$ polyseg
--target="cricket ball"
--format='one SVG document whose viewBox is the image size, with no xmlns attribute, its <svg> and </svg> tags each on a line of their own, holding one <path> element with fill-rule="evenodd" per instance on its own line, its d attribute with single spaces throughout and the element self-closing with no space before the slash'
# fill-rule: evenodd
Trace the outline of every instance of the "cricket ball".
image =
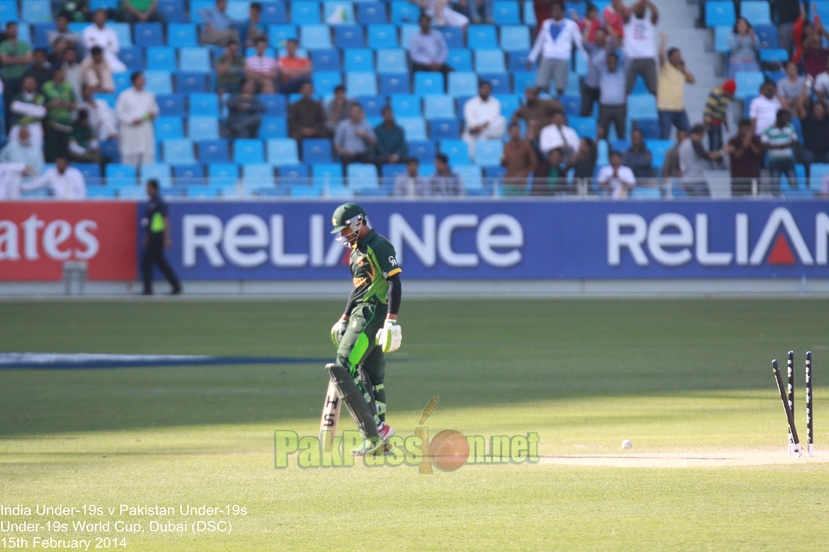
<svg viewBox="0 0 829 552">
<path fill-rule="evenodd" d="M 429 449 L 432 462 L 435 467 L 442 471 L 449 472 L 457 470 L 467 462 L 470 450 L 469 444 L 465 436 L 460 432 L 453 430 L 443 430 L 435 435 L 431 440 Z"/>
</svg>

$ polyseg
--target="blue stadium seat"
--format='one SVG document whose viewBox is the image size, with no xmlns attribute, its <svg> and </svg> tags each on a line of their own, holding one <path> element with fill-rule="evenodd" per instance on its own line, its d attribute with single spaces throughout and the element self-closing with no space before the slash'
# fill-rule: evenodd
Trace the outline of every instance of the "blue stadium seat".
<svg viewBox="0 0 829 552">
<path fill-rule="evenodd" d="M 434 72 L 418 72 L 414 74 L 415 80 L 414 93 L 422 96 L 432 94 L 444 94 L 445 90 L 444 85 L 444 77 L 442 73 Z"/>
<path fill-rule="evenodd" d="M 526 65 L 529 51 L 522 51 L 520 52 L 510 52 L 508 55 L 508 61 L 507 68 L 510 73 L 526 71 Z"/>
<path fill-rule="evenodd" d="M 506 69 L 504 61 L 504 55 L 502 51 L 498 49 L 494 49 L 492 50 L 479 50 L 475 51 L 475 71 L 479 73 L 505 73 Z"/>
<path fill-rule="evenodd" d="M 371 49 L 355 48 L 344 50 L 344 63 L 345 71 L 350 72 L 374 72 L 374 54 Z"/>
<path fill-rule="evenodd" d="M 513 79 L 514 91 L 517 93 L 522 93 L 529 87 L 534 87 L 536 82 L 536 75 L 535 71 L 516 71 L 512 73 Z"/>
<path fill-rule="evenodd" d="M 779 48 L 765 48 L 760 50 L 760 61 L 763 63 L 774 63 L 785 64 L 789 59 L 789 53 L 785 49 Z"/>
<path fill-rule="evenodd" d="M 469 25 L 467 29 L 467 39 L 468 47 L 475 50 L 480 49 L 498 49 L 498 44 L 496 34 L 496 30 L 494 25 Z"/>
<path fill-rule="evenodd" d="M 418 159 L 422 163 L 430 163 L 434 162 L 436 151 L 436 147 L 435 142 L 431 140 L 421 141 L 408 140 L 408 148 L 409 156 Z"/>
<path fill-rule="evenodd" d="M 735 81 L 737 85 L 737 89 L 735 94 L 735 98 L 744 100 L 759 93 L 760 86 L 764 83 L 765 77 L 761 71 L 740 71 L 735 74 Z"/>
<path fill-rule="evenodd" d="M 627 110 L 628 118 L 633 119 L 650 119 L 657 118 L 656 98 L 652 95 L 648 94 L 641 94 L 637 95 L 631 94 L 627 100 Z"/>
<path fill-rule="evenodd" d="M 22 12 L 21 11 L 22 20 L 28 23 L 40 23 L 49 22 L 53 20 L 50 0 L 26 0 L 21 2 Z"/>
<path fill-rule="evenodd" d="M 401 25 L 405 23 L 417 23 L 420 15 L 420 7 L 414 4 L 403 0 L 395 0 L 391 2 L 391 21 L 396 25 Z"/>
<path fill-rule="evenodd" d="M 179 70 L 194 73 L 210 73 L 213 71 L 210 58 L 210 50 L 206 48 L 180 48 L 178 52 L 179 58 Z"/>
<path fill-rule="evenodd" d="M 369 2 L 359 2 L 357 5 L 357 22 L 363 25 L 384 24 L 388 22 L 385 2 L 379 2 L 371 1 Z"/>
<path fill-rule="evenodd" d="M 381 171 L 381 177 L 386 181 L 383 186 L 393 186 L 393 180 L 398 176 L 406 173 L 406 165 L 402 164 L 387 164 L 382 166 Z M 418 156 L 412 153 L 412 143 L 409 144 L 410 149 L 409 150 L 412 157 L 416 157 Z M 432 156 L 428 162 L 434 161 L 434 156 Z M 427 142 L 418 142 L 415 144 L 424 144 Z"/>
<path fill-rule="evenodd" d="M 452 167 L 453 172 L 459 177 L 467 193 L 474 192 L 484 192 L 484 194 L 474 194 L 477 195 L 484 195 L 488 193 L 488 191 L 484 190 L 481 169 L 479 166 L 474 165 L 468 164 L 458 164 Z"/>
<path fill-rule="evenodd" d="M 501 38 L 501 48 L 505 51 L 510 52 L 521 51 L 530 49 L 530 36 L 527 27 L 523 26 L 503 26 L 500 28 Z"/>
<path fill-rule="evenodd" d="M 206 78 L 204 73 L 179 72 L 175 74 L 176 86 L 176 91 L 180 93 L 189 93 L 206 92 Z"/>
<path fill-rule="evenodd" d="M 475 164 L 481 167 L 491 167 L 500 166 L 503 153 L 503 142 L 500 140 L 482 140 L 475 143 Z"/>
<path fill-rule="evenodd" d="M 346 89 L 348 93 L 354 96 L 367 95 L 377 95 L 377 78 L 375 72 L 346 72 Z"/>
<path fill-rule="evenodd" d="M 420 32 L 418 25 L 407 24 L 400 27 L 400 35 L 399 46 L 403 49 L 408 51 L 410 44 L 412 36 Z"/>
<path fill-rule="evenodd" d="M 187 14 L 184 0 L 158 0 L 158 5 L 157 9 L 160 15 L 162 15 L 167 23 L 187 23 Z"/>
<path fill-rule="evenodd" d="M 328 49 L 332 48 L 330 33 L 330 28 L 326 25 L 302 25 L 300 28 L 300 42 L 302 47 L 309 50 L 322 49 Z"/>
<path fill-rule="evenodd" d="M 407 141 L 408 140 L 422 141 L 427 139 L 425 122 L 422 117 L 397 117 L 397 122 L 404 130 Z"/>
<path fill-rule="evenodd" d="M 184 111 L 184 94 L 159 94 L 155 99 L 158 104 L 158 108 L 160 116 L 175 117 L 183 117 L 186 115 Z"/>
<path fill-rule="evenodd" d="M 168 37 L 167 44 L 172 47 L 178 48 L 187 47 L 199 47 L 196 25 L 189 23 L 168 23 L 167 28 L 167 33 Z"/>
<path fill-rule="evenodd" d="M 291 23 L 299 25 L 317 24 L 320 23 L 320 5 L 318 2 L 298 0 L 295 0 L 290 3 Z"/>
<path fill-rule="evenodd" d="M 197 163 L 193 164 L 178 164 L 172 166 L 173 174 L 173 179 L 174 185 L 187 185 L 202 180 L 204 176 L 204 165 Z"/>
<path fill-rule="evenodd" d="M 278 185 L 284 185 L 288 184 L 292 181 L 299 181 L 307 179 L 309 175 L 309 166 L 297 163 L 296 165 L 286 166 L 278 166 L 278 172 L 279 176 Z"/>
<path fill-rule="evenodd" d="M 49 48 L 50 46 L 48 40 L 48 31 L 56 29 L 56 24 L 49 22 L 51 23 L 35 23 L 32 25 L 33 31 L 33 47 L 38 47 Z"/>
<path fill-rule="evenodd" d="M 233 163 L 241 164 L 264 163 L 265 160 L 262 141 L 258 139 L 236 139 L 233 143 Z"/>
<path fill-rule="evenodd" d="M 81 172 L 88 184 L 90 180 L 96 180 L 101 178 L 101 169 L 99 164 L 95 163 L 74 163 L 73 166 Z"/>
<path fill-rule="evenodd" d="M 121 159 L 120 154 L 119 145 L 117 140 L 104 140 L 100 142 L 100 151 L 101 155 L 106 157 L 110 159 L 115 163 L 119 163 Z"/>
<path fill-rule="evenodd" d="M 456 117 L 453 97 L 448 95 L 428 95 L 424 97 L 424 106 L 423 115 L 427 120 L 440 119 L 450 119 Z"/>
<path fill-rule="evenodd" d="M 647 140 L 646 145 L 652 154 L 654 167 L 661 168 L 664 163 L 664 157 L 668 150 L 675 146 L 675 142 L 668 140 Z"/>
<path fill-rule="evenodd" d="M 332 145 L 330 140 L 324 139 L 306 139 L 302 141 L 302 160 L 305 164 L 312 165 L 320 163 L 332 163 Z"/>
<path fill-rule="evenodd" d="M 394 94 L 409 94 L 411 91 L 409 78 L 409 74 L 379 74 L 380 84 L 380 94 L 387 96 L 390 96 Z"/>
<path fill-rule="evenodd" d="M 297 142 L 293 139 L 289 138 L 271 139 L 267 141 L 267 162 L 276 167 L 300 165 Z"/>
<path fill-rule="evenodd" d="M 335 32 L 335 39 L 334 44 L 338 49 L 359 48 L 365 48 L 365 40 L 362 26 L 358 25 L 339 25 L 334 28 Z"/>
<path fill-rule="evenodd" d="M 581 97 L 579 96 L 563 95 L 557 99 L 562 103 L 565 110 L 566 117 L 575 117 L 579 116 L 581 107 Z"/>
<path fill-rule="evenodd" d="M 341 163 L 321 163 L 312 165 L 311 169 L 313 186 L 319 188 L 341 187 L 344 185 L 342 167 Z"/>
<path fill-rule="evenodd" d="M 376 65 L 378 74 L 403 74 L 407 73 L 406 53 L 402 50 L 398 49 L 381 49 L 376 51 Z"/>
<path fill-rule="evenodd" d="M 267 163 L 256 163 L 252 164 L 243 164 L 242 171 L 243 184 L 246 194 L 249 194 L 260 188 L 273 188 L 275 184 L 274 171 L 273 166 Z"/>
<path fill-rule="evenodd" d="M 386 97 L 379 95 L 370 95 L 368 96 L 361 96 L 356 98 L 357 100 L 363 108 L 367 118 L 372 118 L 381 117 L 381 111 L 383 107 L 387 105 Z"/>
<path fill-rule="evenodd" d="M 374 49 L 394 49 L 398 48 L 398 35 L 396 27 L 390 24 L 373 24 L 368 26 L 368 46 Z"/>
<path fill-rule="evenodd" d="M 421 106 L 421 100 L 420 96 L 414 95 L 392 95 L 390 98 L 390 104 L 397 118 L 398 117 L 419 117 L 422 115 Z"/>
<path fill-rule="evenodd" d="M 466 49 L 449 49 L 448 56 L 446 62 L 454 71 L 458 71 L 467 72 L 472 71 L 472 55 L 470 50 Z"/>
<path fill-rule="evenodd" d="M 493 19 L 500 25 L 521 25 L 518 2 L 514 1 L 493 1 Z M 569 9 L 567 13 L 569 14 Z"/>
<path fill-rule="evenodd" d="M 121 73 L 115 73 L 113 77 L 116 89 L 116 95 L 131 87 L 130 76 L 130 72 L 125 72 Z"/>
<path fill-rule="evenodd" d="M 269 44 L 277 45 L 282 43 L 289 39 L 297 39 L 299 35 L 296 26 L 292 24 L 273 24 L 268 27 Z"/>
<path fill-rule="evenodd" d="M 161 116 L 154 120 L 155 137 L 157 141 L 162 141 L 170 139 L 184 138 L 183 120 L 179 117 Z"/>
<path fill-rule="evenodd" d="M 191 139 L 208 140 L 212 140 L 219 139 L 219 125 L 217 117 L 197 116 L 192 116 L 188 118 L 188 135 Z"/>
<path fill-rule="evenodd" d="M 640 119 L 632 123 L 643 132 L 644 140 L 652 140 L 659 139 L 660 133 L 660 129 L 658 119 Z"/>
<path fill-rule="evenodd" d="M 334 88 L 342 83 L 342 77 L 340 72 L 329 72 L 315 71 L 312 78 L 316 93 L 322 96 L 332 95 L 334 92 Z"/>
<path fill-rule="evenodd" d="M 735 14 L 734 5 L 731 0 L 725 0 L 723 1 L 708 1 L 706 4 L 706 27 L 714 27 L 720 25 L 734 25 L 735 21 Z"/>
<path fill-rule="evenodd" d="M 288 22 L 286 7 L 287 2 L 281 1 L 267 1 L 263 3 L 262 21 L 268 25 L 275 24 L 284 24 Z"/>
<path fill-rule="evenodd" d="M 189 95 L 189 116 L 202 116 L 219 117 L 220 115 L 218 96 L 212 93 L 198 93 Z"/>
<path fill-rule="evenodd" d="M 348 179 L 348 184 L 351 189 L 357 191 L 379 187 L 379 183 L 376 165 L 372 164 L 352 163 L 347 166 L 346 171 L 346 175 Z"/>
<path fill-rule="evenodd" d="M 569 120 L 569 126 L 574 129 L 579 137 L 588 137 L 595 140 L 596 136 L 596 119 L 592 117 L 571 117 Z"/>
<path fill-rule="evenodd" d="M 333 49 L 329 49 L 327 50 L 315 50 L 310 53 L 312 64 L 315 71 L 341 71 L 342 69 L 339 50 Z"/>
<path fill-rule="evenodd" d="M 17 2 L 13 0 L 2 0 L 0 3 L 0 22 L 5 23 L 11 21 L 19 21 L 20 19 L 17 6 Z"/>
<path fill-rule="evenodd" d="M 146 65 L 148 70 L 157 71 L 164 71 L 171 72 L 177 70 L 176 57 L 176 50 L 171 47 L 150 47 L 146 49 Z"/>
<path fill-rule="evenodd" d="M 430 135 L 433 140 L 454 140 L 460 138 L 460 122 L 454 118 L 452 119 L 434 120 L 430 121 Z"/>
<path fill-rule="evenodd" d="M 810 166 L 810 177 L 809 188 L 814 191 L 820 191 L 822 188 L 822 183 L 829 175 L 829 164 L 815 163 Z"/>
<path fill-rule="evenodd" d="M 287 137 L 287 122 L 285 117 L 263 117 L 259 132 L 259 138 L 264 140 Z"/>
<path fill-rule="evenodd" d="M 336 0 L 326 0 L 323 4 L 323 21 L 334 26 L 348 24 L 353 24 L 355 20 L 353 5 L 350 1 Z"/>
<path fill-rule="evenodd" d="M 135 34 L 135 45 L 143 47 L 156 46 L 164 46 L 163 29 L 161 23 L 136 23 L 134 28 Z"/>
<path fill-rule="evenodd" d="M 492 87 L 493 94 L 502 95 L 506 95 L 511 93 L 511 81 L 509 75 L 506 72 L 502 73 L 481 73 L 479 76 L 479 80 L 489 82 Z"/>
<path fill-rule="evenodd" d="M 238 166 L 234 163 L 210 163 L 207 165 L 208 179 L 208 184 L 212 187 L 228 187 L 233 185 L 237 180 L 239 176 L 239 171 Z"/>
<path fill-rule="evenodd" d="M 225 163 L 230 162 L 229 146 L 227 139 L 212 139 L 208 140 L 201 140 L 197 142 L 198 150 L 198 160 L 202 163 L 211 163 L 209 162 Z"/>
<path fill-rule="evenodd" d="M 137 179 L 135 167 L 131 165 L 124 165 L 112 163 L 105 165 L 105 175 L 108 187 L 128 187 L 137 186 Z"/>
<path fill-rule="evenodd" d="M 824 0 L 820 0 L 812 3 L 814 9 L 811 14 L 811 19 L 813 22 L 816 15 L 821 18 L 824 23 L 829 19 L 829 1 Z"/>
<path fill-rule="evenodd" d="M 119 44 L 122 47 L 134 44 L 133 43 L 132 38 L 132 31 L 131 26 L 127 23 L 116 23 L 110 21 L 106 25 L 114 31 L 118 38 Z"/>
<path fill-rule="evenodd" d="M 733 27 L 731 26 L 722 25 L 714 27 L 714 50 L 719 53 L 728 53 L 730 49 L 729 43 L 729 39 L 733 32 Z"/>
<path fill-rule="evenodd" d="M 450 165 L 469 165 L 471 162 L 467 145 L 463 140 L 441 140 L 439 144 L 440 151 L 448 157 Z"/>
<path fill-rule="evenodd" d="M 460 96 L 472 96 L 477 94 L 478 88 L 478 75 L 471 72 L 453 72 L 449 74 L 448 90 L 448 94 L 455 97 Z"/>
<path fill-rule="evenodd" d="M 286 101 L 285 96 L 281 94 L 261 94 L 257 97 L 262 101 L 266 108 L 266 115 L 271 116 L 286 116 L 287 112 Z"/>
<path fill-rule="evenodd" d="M 777 29 L 774 25 L 758 25 L 754 27 L 755 33 L 762 48 L 779 48 L 779 37 Z"/>
<path fill-rule="evenodd" d="M 463 30 L 458 27 L 450 27 L 446 26 L 438 29 L 443 35 L 448 48 L 453 49 L 458 49 L 465 48 Z"/>
<path fill-rule="evenodd" d="M 742 0 L 740 3 L 740 16 L 748 20 L 752 26 L 759 25 L 766 25 L 772 23 L 771 19 L 770 6 L 769 2 L 766 0 L 759 1 L 755 0 Z"/>
<path fill-rule="evenodd" d="M 508 120 L 514 112 L 520 107 L 523 96 L 512 94 L 494 94 L 495 98 L 498 99 L 501 105 L 501 112 Z"/>
<path fill-rule="evenodd" d="M 132 72 L 135 71 L 144 71 L 144 52 L 142 48 L 137 46 L 128 46 L 120 49 L 118 56 L 120 60 L 124 63 L 128 71 Z"/>
<path fill-rule="evenodd" d="M 89 6 L 90 10 L 94 10 L 101 9 L 108 10 L 117 9 L 119 6 L 119 0 L 89 0 Z"/>
<path fill-rule="evenodd" d="M 156 179 L 162 188 L 168 188 L 172 186 L 171 168 L 169 163 L 157 163 L 153 164 L 143 164 L 140 168 L 140 183 L 144 184 L 151 179 Z"/>
</svg>

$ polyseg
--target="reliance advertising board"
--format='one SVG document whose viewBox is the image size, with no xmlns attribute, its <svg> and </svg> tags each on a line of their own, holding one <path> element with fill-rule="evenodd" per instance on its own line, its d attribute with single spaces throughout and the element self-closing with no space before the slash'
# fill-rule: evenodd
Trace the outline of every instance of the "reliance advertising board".
<svg viewBox="0 0 829 552">
<path fill-rule="evenodd" d="M 425 202 L 376 202 L 365 202 L 371 224 L 394 243 L 405 278 L 480 279 L 718 278 L 829 277 L 829 203 L 824 201 L 643 202 L 571 201 Z M 167 256 L 184 280 L 338 279 L 347 277 L 346 250 L 330 236 L 331 215 L 338 203 L 328 202 L 170 202 L 173 245 Z M 0 280 L 44 280 L 60 278 L 60 262 L 70 259 L 89 260 L 91 279 L 128 280 L 136 278 L 142 204 L 89 202 L 85 203 L 0 203 Z"/>
</svg>

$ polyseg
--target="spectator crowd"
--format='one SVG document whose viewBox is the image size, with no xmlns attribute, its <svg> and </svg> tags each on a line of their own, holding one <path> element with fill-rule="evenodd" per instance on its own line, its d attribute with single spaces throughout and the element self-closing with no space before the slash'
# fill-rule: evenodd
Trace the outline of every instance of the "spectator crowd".
<svg viewBox="0 0 829 552">
<path fill-rule="evenodd" d="M 503 142 L 499 176 L 503 195 L 569 195 L 582 185 L 618 200 L 653 189 L 657 196 L 670 189 L 692 196 L 710 196 L 706 170 L 729 170 L 733 195 L 752 194 L 761 180 L 777 193 L 783 180 L 796 189 L 802 165 L 808 178 L 812 164 L 829 164 L 829 51 L 822 45 L 829 36 L 818 16 L 799 0 L 777 0 L 773 5 L 780 45 L 789 58 L 779 67 L 768 67 L 761 59 L 761 41 L 748 19 L 738 16 L 729 37 L 722 82 L 710 91 L 703 113 L 687 113 L 685 88 L 698 82 L 682 53 L 659 28 L 661 12 L 651 0 L 614 0 L 602 10 L 586 1 L 583 17 L 557 0 L 534 1 L 538 26 L 526 60 L 527 70 L 535 69 L 535 82 L 523 90 L 523 102 L 508 112 L 493 92 L 493 83 L 482 79 L 477 83 L 477 94 L 463 102 L 461 140 L 471 161 L 488 154 L 491 142 Z M 0 198 L 16 198 L 21 192 L 49 186 L 57 198 L 84 198 L 84 178 L 70 163 L 108 164 L 117 153 L 121 163 L 137 167 L 156 163 L 155 122 L 161 111 L 142 71 L 129 72 L 130 86 L 118 94 L 114 107 L 95 95 L 116 93 L 115 76 L 129 71 L 120 57 L 118 36 L 109 23 L 112 13 L 80 2 L 77 9 L 57 12 L 47 48 L 35 48 L 19 38 L 17 22 L 7 22 L 0 44 L 0 58 L 7 140 L 0 154 Z M 251 2 L 248 20 L 237 21 L 227 14 L 227 0 L 200 9 L 200 44 L 218 49 L 214 64 L 216 91 L 223 101 L 222 135 L 230 139 L 258 138 L 267 108 L 261 95 L 284 94 L 288 101 L 287 132 L 300 146 L 304 140 L 330 140 L 332 151 L 345 170 L 350 164 L 375 165 L 378 174 L 390 176 L 391 194 L 401 196 L 464 195 L 465 185 L 444 153 L 413 154 L 405 128 L 397 122 L 392 104 L 380 107 L 380 118 L 370 123 L 364 106 L 340 85 L 326 102 L 314 92 L 314 65 L 295 38 L 271 45 L 259 2 Z M 453 72 L 445 36 L 438 28 L 493 22 L 492 0 L 417 0 L 420 26 L 407 47 L 410 71 L 448 75 Z M 124 0 L 116 16 L 127 23 L 164 22 L 154 0 Z M 629 125 L 629 98 L 633 94 L 654 96 L 656 118 L 651 126 Z M 761 73 L 765 79 L 756 90 L 741 90 L 747 99 L 746 118 L 731 116 L 741 74 Z M 576 65 L 587 67 L 578 84 L 579 96 L 567 97 Z M 570 125 L 570 117 L 595 121 L 594 126 Z M 70 31 L 70 23 L 89 22 L 81 33 Z M 117 141 L 117 151 L 102 146 Z M 435 166 L 423 175 L 423 165 Z"/>
</svg>

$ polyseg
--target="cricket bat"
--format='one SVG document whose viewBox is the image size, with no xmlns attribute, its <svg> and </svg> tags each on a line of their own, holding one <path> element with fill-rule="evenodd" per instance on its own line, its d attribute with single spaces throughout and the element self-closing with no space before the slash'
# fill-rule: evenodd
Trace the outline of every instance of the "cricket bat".
<svg viewBox="0 0 829 552">
<path fill-rule="evenodd" d="M 320 440 L 323 446 L 323 451 L 328 452 L 332 451 L 332 441 L 336 433 L 342 402 L 337 392 L 335 384 L 329 381 L 322 413 L 320 428 Z"/>
</svg>

